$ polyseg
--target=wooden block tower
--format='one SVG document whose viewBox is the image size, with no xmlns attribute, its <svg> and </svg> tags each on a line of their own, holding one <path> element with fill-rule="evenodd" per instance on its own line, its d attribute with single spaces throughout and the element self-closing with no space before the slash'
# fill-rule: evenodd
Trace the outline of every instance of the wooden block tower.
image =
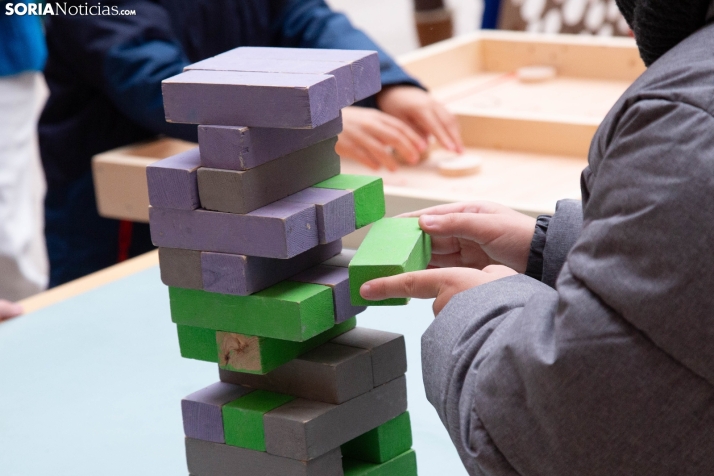
<svg viewBox="0 0 714 476">
<path fill-rule="evenodd" d="M 171 312 L 183 357 L 217 363 L 221 381 L 187 396 L 182 402 L 188 469 L 191 476 L 346 476 L 417 475 L 406 396 L 406 358 L 404 336 L 356 327 L 356 316 L 368 306 L 355 291 L 364 280 L 425 267 L 429 254 L 429 241 L 411 219 L 386 219 L 382 180 L 370 177 L 340 175 L 340 160 L 333 147 L 342 127 L 340 109 L 380 91 L 378 54 L 367 51 L 313 50 L 242 47 L 195 64 L 163 83 L 166 118 L 171 122 L 198 124 L 199 148 L 158 162 L 147 169 L 152 240 L 159 249 L 162 282 L 169 286 Z M 349 256 L 342 253 L 341 237 L 379 220 L 351 266 Z M 404 304 L 401 300 L 379 304 Z"/>
</svg>

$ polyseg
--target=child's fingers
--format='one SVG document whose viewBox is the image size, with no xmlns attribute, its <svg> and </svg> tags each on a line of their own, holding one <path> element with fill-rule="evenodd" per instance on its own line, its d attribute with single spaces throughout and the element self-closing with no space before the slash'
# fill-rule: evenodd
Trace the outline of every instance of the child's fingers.
<svg viewBox="0 0 714 476">
<path fill-rule="evenodd" d="M 361 296 L 365 299 L 375 301 L 392 298 L 399 298 L 410 297 L 427 299 L 436 297 L 439 293 L 445 270 L 441 269 L 432 269 L 428 270 L 406 273 L 390 277 L 376 279 L 363 284 L 360 290 Z"/>
</svg>

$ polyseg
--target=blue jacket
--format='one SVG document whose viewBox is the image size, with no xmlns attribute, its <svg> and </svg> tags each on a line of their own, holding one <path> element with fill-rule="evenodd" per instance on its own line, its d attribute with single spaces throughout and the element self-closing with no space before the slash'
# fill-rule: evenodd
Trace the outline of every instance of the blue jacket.
<svg viewBox="0 0 714 476">
<path fill-rule="evenodd" d="M 378 50 L 381 55 L 383 84 L 419 84 L 403 71 L 363 33 L 353 27 L 345 16 L 332 11 L 323 0 L 119 0 L 118 9 L 137 11 L 134 16 L 55 16 L 48 18 L 46 25 L 49 55 L 45 73 L 51 94 L 40 120 L 39 129 L 41 152 L 49 185 L 70 183 L 89 172 L 91 157 L 100 152 L 161 134 L 196 141 L 196 126 L 165 123 L 160 81 L 183 71 L 183 66 L 240 46 L 271 46 Z"/>
<path fill-rule="evenodd" d="M 13 75 L 28 71 L 41 71 L 44 66 L 47 54 L 46 48 L 43 36 L 42 27 L 39 17 L 31 16 L 7 15 L 6 10 L 7 1 L 0 0 L 0 77 Z M 27 3 L 22 1 L 12 3 Z"/>
</svg>

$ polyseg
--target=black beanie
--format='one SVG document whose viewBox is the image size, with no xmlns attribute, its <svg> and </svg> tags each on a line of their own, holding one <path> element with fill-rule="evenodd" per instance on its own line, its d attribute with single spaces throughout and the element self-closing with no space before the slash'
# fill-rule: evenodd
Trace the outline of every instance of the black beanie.
<svg viewBox="0 0 714 476">
<path fill-rule="evenodd" d="M 640 54 L 646 65 L 649 66 L 665 53 L 680 42 L 705 25 L 708 8 L 712 0 L 616 0 L 619 7 L 633 31 L 639 48 Z"/>
</svg>

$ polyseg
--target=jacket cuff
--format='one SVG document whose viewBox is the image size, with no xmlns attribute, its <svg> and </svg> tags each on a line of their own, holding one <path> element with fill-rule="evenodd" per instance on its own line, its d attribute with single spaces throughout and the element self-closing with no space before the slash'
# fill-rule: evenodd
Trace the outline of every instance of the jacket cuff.
<svg viewBox="0 0 714 476">
<path fill-rule="evenodd" d="M 543 268 L 543 253 L 546 242 L 546 237 L 551 218 L 553 218 L 549 215 L 540 215 L 537 219 L 533 238 L 531 244 L 526 271 L 525 274 L 530 277 L 540 281 L 542 280 Z"/>
<path fill-rule="evenodd" d="M 583 224 L 582 202 L 578 200 L 560 200 L 556 206 L 556 212 L 551 219 L 547 230 L 545 245 L 543 251 L 542 282 L 549 286 L 554 287 L 561 270 L 571 249 L 582 232 Z"/>
</svg>

